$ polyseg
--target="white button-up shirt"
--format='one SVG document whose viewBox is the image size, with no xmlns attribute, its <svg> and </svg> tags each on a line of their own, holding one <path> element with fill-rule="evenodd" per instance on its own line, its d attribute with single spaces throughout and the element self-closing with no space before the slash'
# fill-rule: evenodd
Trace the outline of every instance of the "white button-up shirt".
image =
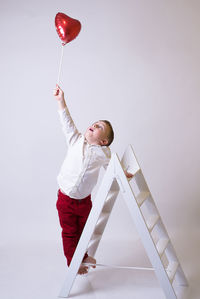
<svg viewBox="0 0 200 299">
<path fill-rule="evenodd" d="M 91 194 L 92 191 L 97 182 L 98 177 L 101 166 L 106 168 L 109 162 L 111 156 L 111 152 L 109 146 L 92 145 L 88 144 L 83 134 L 79 133 L 73 121 L 67 108 L 59 111 L 60 119 L 63 131 L 65 135 L 68 148 L 67 154 L 65 158 L 57 178 L 58 184 L 60 189 L 64 191 L 64 193 L 73 198 L 77 199 L 81 199 L 86 197 Z"/>
</svg>

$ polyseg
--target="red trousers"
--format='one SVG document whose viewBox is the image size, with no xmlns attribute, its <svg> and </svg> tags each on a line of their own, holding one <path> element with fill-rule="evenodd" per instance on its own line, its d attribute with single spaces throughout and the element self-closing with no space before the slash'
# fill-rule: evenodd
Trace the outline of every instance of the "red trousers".
<svg viewBox="0 0 200 299">
<path fill-rule="evenodd" d="M 56 206 L 58 211 L 59 218 L 62 229 L 62 233 L 63 247 L 65 258 L 66 256 L 68 266 L 70 265 L 73 255 L 81 235 L 89 214 L 92 206 L 91 195 L 83 199 L 79 200 L 71 198 L 60 191 L 62 190 L 58 190 L 58 198 Z M 88 256 L 86 252 L 84 259 Z"/>
</svg>

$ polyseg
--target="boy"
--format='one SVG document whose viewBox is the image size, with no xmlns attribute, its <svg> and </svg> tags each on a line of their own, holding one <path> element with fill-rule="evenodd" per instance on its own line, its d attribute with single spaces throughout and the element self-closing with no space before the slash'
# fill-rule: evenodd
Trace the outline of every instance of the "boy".
<svg viewBox="0 0 200 299">
<path fill-rule="evenodd" d="M 89 127 L 87 129 L 84 135 L 78 131 L 71 117 L 66 104 L 64 96 L 64 93 L 57 84 L 54 93 L 58 103 L 58 110 L 63 131 L 65 135 L 68 148 L 67 154 L 57 179 L 59 187 L 58 194 L 57 206 L 62 233 L 63 247 L 68 266 L 69 266 L 80 237 L 92 206 L 91 197 L 92 190 L 96 184 L 101 166 L 106 168 L 109 162 L 111 155 L 109 147 L 114 138 L 114 133 L 110 122 L 103 120 L 98 121 Z M 91 263 L 95 266 L 96 260 L 86 253 L 83 259 L 83 263 Z M 78 272 L 80 274 L 86 274 L 88 271 L 88 267 L 84 265 L 81 265 Z M 127 177 L 132 177 L 132 174 L 126 173 Z"/>
</svg>

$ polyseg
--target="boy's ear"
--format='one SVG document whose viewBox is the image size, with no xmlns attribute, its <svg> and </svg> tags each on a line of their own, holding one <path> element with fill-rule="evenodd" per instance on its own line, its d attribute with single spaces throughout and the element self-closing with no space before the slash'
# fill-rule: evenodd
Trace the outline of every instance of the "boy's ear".
<svg viewBox="0 0 200 299">
<path fill-rule="evenodd" d="M 108 143 L 108 139 L 103 139 L 100 141 L 101 145 L 107 145 Z"/>
</svg>

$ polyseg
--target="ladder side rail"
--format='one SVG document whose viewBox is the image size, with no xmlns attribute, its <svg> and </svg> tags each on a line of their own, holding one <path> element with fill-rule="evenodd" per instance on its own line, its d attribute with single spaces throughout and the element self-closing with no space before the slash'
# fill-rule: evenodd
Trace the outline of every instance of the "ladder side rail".
<svg viewBox="0 0 200 299">
<path fill-rule="evenodd" d="M 124 159 L 125 161 L 126 166 L 129 165 L 130 165 L 130 172 L 131 172 L 132 165 L 137 165 L 135 169 L 135 167 L 133 167 L 133 170 L 136 169 L 138 170 L 135 173 L 133 172 L 136 183 L 138 187 L 141 192 L 144 191 L 149 192 L 149 189 L 145 179 L 144 178 L 142 171 L 142 169 L 138 161 L 135 153 L 131 144 L 129 144 L 125 151 L 125 152 L 122 158 L 121 164 L 123 167 Z M 129 159 L 131 160 L 128 160 Z"/>
<path fill-rule="evenodd" d="M 160 236 L 160 240 L 163 238 L 168 240 L 168 243 L 163 253 L 166 257 L 169 263 L 177 262 L 178 266 L 177 270 L 175 274 L 174 280 L 176 280 L 178 284 L 184 286 L 188 286 L 188 282 L 184 272 L 181 265 L 178 257 L 174 247 L 170 238 L 167 230 L 161 218 L 160 216 L 160 218 L 157 225 L 156 225 L 155 229 Z"/>
<path fill-rule="evenodd" d="M 159 220 L 155 228 L 156 231 L 159 237 L 159 239 L 163 239 L 161 238 L 168 239 L 170 242 L 170 238 L 166 228 L 164 224 L 160 215 L 160 213 L 157 207 L 150 191 L 149 190 L 149 195 L 148 199 L 144 202 L 144 204 L 150 213 L 151 214 L 158 215 L 159 219 Z M 174 258 L 178 263 L 178 259 L 174 249 Z"/>
<path fill-rule="evenodd" d="M 120 177 L 120 184 L 123 185 L 122 194 L 125 200 L 140 236 L 147 253 L 154 269 L 158 279 L 168 299 L 177 299 L 175 291 L 170 281 L 163 264 L 158 254 L 154 244 L 153 240 L 145 223 L 145 221 L 139 209 L 134 195 L 127 179 L 117 156 L 116 154 L 115 165 L 115 169 L 119 175 L 118 180 Z"/>
<path fill-rule="evenodd" d="M 173 245 L 171 241 L 170 240 L 169 247 L 168 245 L 165 251 L 166 256 L 168 260 L 173 260 L 177 261 L 178 265 L 177 271 L 176 271 L 175 275 L 175 279 L 179 285 L 183 286 L 187 286 L 189 285 L 186 277 L 182 267 L 178 258 L 175 250 Z"/>
<path fill-rule="evenodd" d="M 97 250 L 103 234 L 105 228 L 108 221 L 110 217 L 110 215 L 116 199 L 120 190 L 119 185 L 116 179 L 114 179 L 110 191 L 108 194 L 104 205 L 105 207 L 107 201 L 110 201 L 109 197 L 110 194 L 109 193 L 111 193 L 111 195 L 110 197 L 114 197 L 111 204 L 110 203 L 109 210 L 106 212 L 109 212 L 109 214 L 107 218 L 104 222 L 101 229 L 101 237 L 91 246 L 92 248 L 90 249 L 90 243 L 88 251 L 90 255 L 94 257 Z M 121 160 L 121 162 L 123 165 L 123 169 L 129 171 L 134 174 L 140 170 L 140 168 L 131 146 L 129 145 L 125 151 Z M 98 232 L 98 221 L 97 223 L 97 227 L 93 233 L 96 234 L 94 233 Z"/>
<path fill-rule="evenodd" d="M 103 212 L 104 208 L 104 205 L 103 207 L 100 215 L 97 221 L 96 226 L 93 232 L 93 234 L 91 238 L 92 240 L 93 235 L 95 235 L 100 236 L 97 241 L 94 245 L 90 246 L 90 242 L 88 246 L 88 251 L 89 255 L 94 257 L 98 248 L 100 242 L 104 232 L 106 226 L 109 219 L 114 205 L 119 192 L 119 187 L 118 190 L 110 191 L 112 190 L 112 186 L 115 185 L 116 187 L 116 183 L 114 178 L 113 184 L 112 182 L 111 188 L 108 194 L 104 203 L 107 201 L 109 202 L 109 211 L 105 212 Z M 103 215 L 107 214 L 106 215 L 106 216 Z"/>
<path fill-rule="evenodd" d="M 140 169 L 141 170 L 137 172 L 134 177 L 135 181 L 136 184 L 140 192 L 150 192 L 150 191 L 145 179 L 144 180 L 144 176 L 142 170 Z"/>
<path fill-rule="evenodd" d="M 176 275 L 174 276 L 178 279 L 177 280 L 181 285 L 188 286 L 188 282 L 181 265 L 176 252 L 173 246 L 167 230 L 160 216 L 160 212 L 158 210 L 152 195 L 150 191 L 147 183 L 145 179 L 140 165 L 135 154 L 133 149 L 131 145 L 130 144 L 127 148 L 123 157 L 125 156 L 125 162 L 128 166 L 132 162 L 127 161 L 126 155 L 128 158 L 128 156 L 135 160 L 134 164 L 136 162 L 139 167 L 140 171 L 135 174 L 135 181 L 140 192 L 149 192 L 151 200 L 153 207 L 151 207 L 151 203 L 149 204 L 149 208 L 153 210 L 154 209 L 156 213 L 159 217 L 159 221 L 161 225 L 161 229 L 163 230 L 166 237 L 168 238 L 169 242 L 169 246 L 166 247 L 165 253 L 169 261 L 173 259 L 179 264 Z M 144 201 L 145 204 L 148 205 L 148 201 Z M 159 230 L 159 226 L 157 229 Z"/>
<path fill-rule="evenodd" d="M 160 229 L 160 235 L 164 234 L 169 241 L 169 244 L 165 250 L 165 253 L 167 258 L 169 262 L 174 261 L 176 261 L 179 265 L 177 272 L 175 276 L 181 285 L 188 286 L 188 283 L 185 275 L 181 265 L 175 249 L 172 243 L 167 230 L 160 215 L 160 213 L 157 207 L 150 190 L 148 188 L 150 196 L 149 197 L 151 201 L 148 201 L 148 200 L 144 202 L 148 207 L 150 211 L 154 211 L 159 217 L 159 223 L 156 227 L 156 229 L 158 232 L 158 234 Z M 140 188 L 141 192 L 144 190 L 144 186 L 148 186 L 145 179 L 141 169 L 140 178 L 140 184 L 138 187 Z M 145 183 L 141 185 L 142 177 Z"/>
<path fill-rule="evenodd" d="M 126 170 L 134 175 L 140 170 L 140 166 L 135 155 L 131 145 L 128 145 L 128 146 L 125 151 L 123 155 L 121 160 L 121 164 L 124 170 Z"/>
<path fill-rule="evenodd" d="M 113 173 L 114 157 L 112 156 L 106 171 L 103 178 L 100 186 L 95 198 L 93 206 L 89 215 L 81 236 L 75 251 L 70 265 L 68 269 L 67 276 L 59 295 L 58 297 L 67 298 L 70 292 L 71 288 L 73 284 L 79 268 L 81 264 L 88 245 L 96 225 L 96 223 L 103 207 L 104 202 L 111 187 L 113 180 Z"/>
<path fill-rule="evenodd" d="M 141 193 L 147 192 L 149 195 L 148 200 L 144 201 L 144 202 L 148 207 L 151 211 L 155 212 L 159 217 L 159 224 L 155 226 L 157 227 L 155 228 L 158 232 L 159 230 L 160 237 L 161 239 L 164 235 L 164 239 L 166 237 L 169 241 L 168 245 L 165 250 L 165 254 L 169 262 L 171 261 L 175 261 L 179 264 L 177 271 L 175 275 L 175 278 L 179 284 L 184 286 L 188 286 L 188 282 L 177 255 L 170 238 L 167 230 L 160 216 L 160 212 L 159 212 L 153 197 L 146 181 L 139 163 L 133 149 L 131 145 L 129 145 L 125 152 L 125 159 L 128 156 L 135 160 L 138 165 L 140 169 L 140 171 L 135 174 L 135 181 L 137 185 L 137 186 Z M 130 164 L 132 163 L 126 160 L 126 164 Z M 128 153 L 127 155 L 126 153 L 127 151 Z"/>
</svg>

